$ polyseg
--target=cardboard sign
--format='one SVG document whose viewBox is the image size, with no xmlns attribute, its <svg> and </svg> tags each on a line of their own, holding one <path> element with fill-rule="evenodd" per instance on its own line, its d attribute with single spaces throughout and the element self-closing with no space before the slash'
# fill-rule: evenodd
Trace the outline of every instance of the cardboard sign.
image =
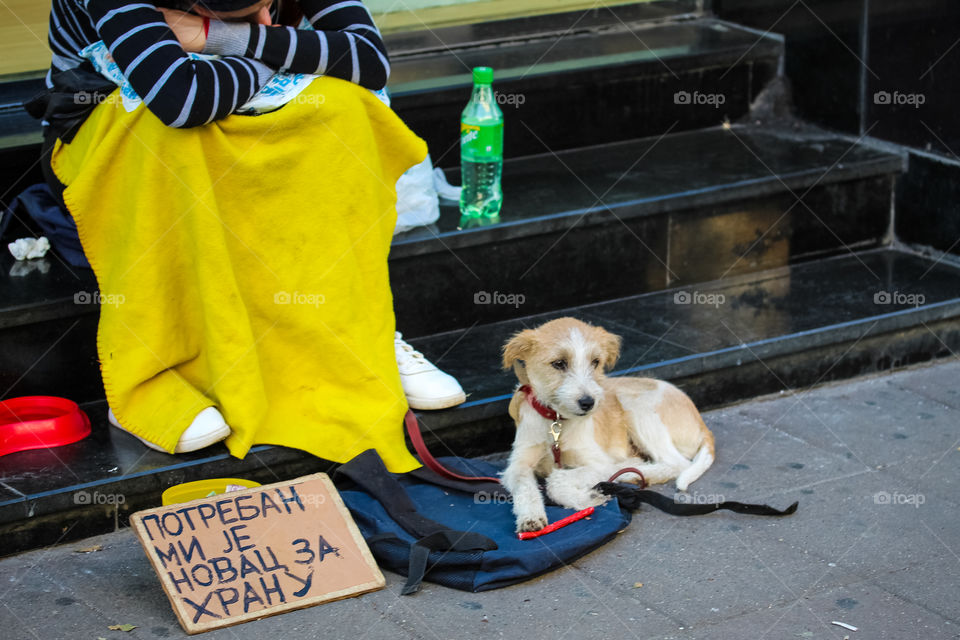
<svg viewBox="0 0 960 640">
<path fill-rule="evenodd" d="M 185 632 L 193 634 L 384 588 L 385 580 L 336 489 L 326 474 L 320 473 L 290 481 L 213 496 L 185 503 L 138 512 L 131 517 L 132 525 L 153 566 Z"/>
</svg>

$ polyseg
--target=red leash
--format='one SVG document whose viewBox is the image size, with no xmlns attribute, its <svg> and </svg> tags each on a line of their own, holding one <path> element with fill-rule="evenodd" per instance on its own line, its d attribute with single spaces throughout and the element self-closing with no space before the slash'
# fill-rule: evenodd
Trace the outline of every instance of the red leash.
<svg viewBox="0 0 960 640">
<path fill-rule="evenodd" d="M 423 464 L 432 471 L 448 479 L 471 482 L 492 482 L 500 484 L 500 478 L 464 476 L 449 470 L 433 457 L 426 446 L 416 417 L 412 410 L 408 410 L 404 419 L 407 430 L 414 448 Z"/>
<path fill-rule="evenodd" d="M 633 467 L 629 467 L 618 470 L 615 474 L 611 476 L 608 482 L 613 482 L 622 475 L 628 473 L 633 473 L 639 475 L 641 481 L 640 486 L 641 489 L 645 489 L 647 487 L 647 483 L 645 477 L 641 471 Z"/>
</svg>

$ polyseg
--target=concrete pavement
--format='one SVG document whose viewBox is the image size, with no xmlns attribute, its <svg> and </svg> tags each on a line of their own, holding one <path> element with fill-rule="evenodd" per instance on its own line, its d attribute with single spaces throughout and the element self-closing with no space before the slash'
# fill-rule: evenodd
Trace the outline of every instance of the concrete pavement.
<svg viewBox="0 0 960 640">
<path fill-rule="evenodd" d="M 704 417 L 717 437 L 718 461 L 691 489 L 693 498 L 767 502 L 780 507 L 800 499 L 799 513 L 782 519 L 752 517 L 723 512 L 695 518 L 678 518 L 645 508 L 618 538 L 569 567 L 520 585 L 476 595 L 426 583 L 420 594 L 399 597 L 403 578 L 388 572 L 386 590 L 203 634 L 205 639 L 308 638 L 394 639 L 399 638 L 738 638 L 959 638 L 960 622 L 960 361 L 954 358 L 936 364 L 748 402 L 711 412 Z M 129 640 L 185 637 L 138 542 L 128 530 L 0 559 L 0 637 L 7 639 Z M 107 629 L 119 623 L 137 626 L 128 632 Z M 831 624 L 835 620 L 857 627 L 856 632 Z"/>
</svg>

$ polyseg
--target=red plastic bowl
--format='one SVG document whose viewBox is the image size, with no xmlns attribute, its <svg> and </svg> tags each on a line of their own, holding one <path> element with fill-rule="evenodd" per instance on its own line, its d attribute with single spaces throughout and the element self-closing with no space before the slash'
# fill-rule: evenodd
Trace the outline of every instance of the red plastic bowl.
<svg viewBox="0 0 960 640">
<path fill-rule="evenodd" d="M 0 401 L 0 456 L 19 451 L 60 446 L 76 442 L 90 434 L 91 428 L 88 416 L 72 401 L 64 398 L 49 396 L 27 396 Z"/>
</svg>

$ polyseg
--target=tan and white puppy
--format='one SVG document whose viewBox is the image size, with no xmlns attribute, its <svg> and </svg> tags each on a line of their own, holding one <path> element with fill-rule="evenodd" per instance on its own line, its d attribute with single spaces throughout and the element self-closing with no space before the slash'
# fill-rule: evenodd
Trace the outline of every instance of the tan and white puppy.
<svg viewBox="0 0 960 640">
<path fill-rule="evenodd" d="M 690 398 L 672 384 L 648 378 L 606 377 L 605 371 L 610 369 L 619 357 L 620 337 L 573 318 L 559 318 L 534 329 L 519 332 L 508 341 L 503 350 L 503 367 L 514 371 L 520 382 L 508 409 L 516 424 L 517 432 L 502 482 L 512 495 L 517 531 L 537 531 L 548 524 L 537 477 L 546 478 L 547 495 L 565 508 L 580 509 L 601 504 L 608 498 L 592 488 L 626 466 L 638 468 L 651 485 L 676 479 L 676 487 L 683 492 L 712 465 L 714 458 L 714 438 Z M 558 434 L 561 465 L 554 463 L 552 430 Z M 554 423 L 553 412 L 560 416 Z"/>
</svg>

